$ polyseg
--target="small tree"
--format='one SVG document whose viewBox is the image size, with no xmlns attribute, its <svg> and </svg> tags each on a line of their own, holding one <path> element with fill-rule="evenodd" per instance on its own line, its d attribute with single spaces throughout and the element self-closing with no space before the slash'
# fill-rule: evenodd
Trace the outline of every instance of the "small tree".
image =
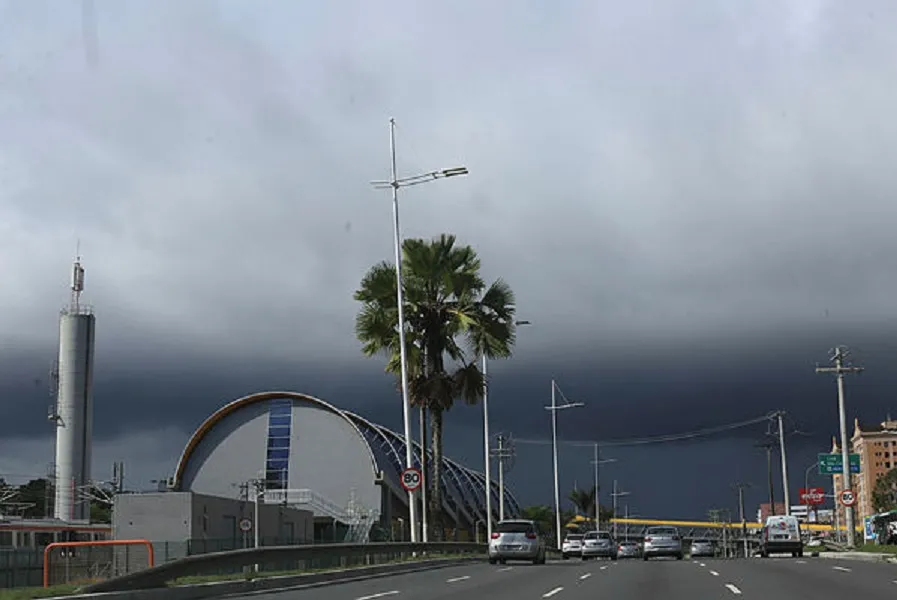
<svg viewBox="0 0 897 600">
<path fill-rule="evenodd" d="M 878 512 L 884 512 L 897 509 L 897 468 L 894 468 L 878 478 L 873 489 L 872 496 L 872 500 L 873 508 Z"/>
</svg>

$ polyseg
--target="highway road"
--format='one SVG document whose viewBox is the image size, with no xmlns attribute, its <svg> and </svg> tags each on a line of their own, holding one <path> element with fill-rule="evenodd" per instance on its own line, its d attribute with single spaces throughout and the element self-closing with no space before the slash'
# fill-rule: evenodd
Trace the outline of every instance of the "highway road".
<svg viewBox="0 0 897 600">
<path fill-rule="evenodd" d="M 772 558 L 739 560 L 639 560 L 584 562 L 576 560 L 552 562 L 539 566 L 516 564 L 503 566 L 478 563 L 377 579 L 274 593 L 251 595 L 256 600 L 429 600 L 463 598 L 467 600 L 582 600 L 600 598 L 619 600 L 699 600 L 756 598 L 766 600 L 871 600 L 897 597 L 897 565 L 893 564 L 813 558 Z"/>
</svg>

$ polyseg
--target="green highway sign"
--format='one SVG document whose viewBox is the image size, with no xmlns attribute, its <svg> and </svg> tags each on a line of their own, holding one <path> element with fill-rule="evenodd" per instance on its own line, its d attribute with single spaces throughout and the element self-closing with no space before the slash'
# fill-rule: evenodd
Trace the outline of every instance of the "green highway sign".
<svg viewBox="0 0 897 600">
<path fill-rule="evenodd" d="M 843 473 L 843 460 L 841 454 L 820 453 L 818 456 L 818 466 L 820 475 L 834 475 Z M 850 472 L 854 474 L 860 473 L 860 458 L 859 454 L 850 454 L 849 458 L 850 466 Z"/>
</svg>

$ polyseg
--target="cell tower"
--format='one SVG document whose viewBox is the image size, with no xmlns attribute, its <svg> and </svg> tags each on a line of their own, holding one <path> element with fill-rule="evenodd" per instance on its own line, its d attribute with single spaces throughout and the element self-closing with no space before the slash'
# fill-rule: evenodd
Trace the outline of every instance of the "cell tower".
<svg viewBox="0 0 897 600">
<path fill-rule="evenodd" d="M 81 264 L 81 259 L 78 255 L 72 268 L 71 304 L 60 312 L 59 347 L 57 365 L 56 405 L 50 416 L 56 427 L 55 494 L 54 517 L 64 521 L 89 521 L 90 505 L 81 492 L 90 485 L 91 477 L 93 406 L 92 394 L 95 335 L 95 318 L 90 307 L 81 303 L 81 294 L 84 289 L 84 269 Z"/>
</svg>

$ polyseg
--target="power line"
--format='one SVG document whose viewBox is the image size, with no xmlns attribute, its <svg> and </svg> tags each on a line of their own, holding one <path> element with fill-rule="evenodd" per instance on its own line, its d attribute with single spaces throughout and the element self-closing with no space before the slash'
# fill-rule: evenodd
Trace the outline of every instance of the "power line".
<svg viewBox="0 0 897 600">
<path fill-rule="evenodd" d="M 763 416 L 739 422 L 677 434 L 670 434 L 658 436 L 609 440 L 598 442 L 599 447 L 612 447 L 633 446 L 681 441 L 705 437 L 747 427 L 769 421 L 770 415 Z M 535 445 L 547 445 L 552 444 L 550 440 L 537 439 L 517 438 L 516 443 Z M 569 441 L 559 440 L 558 443 L 570 446 L 585 446 L 592 447 L 597 443 L 593 441 Z"/>
</svg>

